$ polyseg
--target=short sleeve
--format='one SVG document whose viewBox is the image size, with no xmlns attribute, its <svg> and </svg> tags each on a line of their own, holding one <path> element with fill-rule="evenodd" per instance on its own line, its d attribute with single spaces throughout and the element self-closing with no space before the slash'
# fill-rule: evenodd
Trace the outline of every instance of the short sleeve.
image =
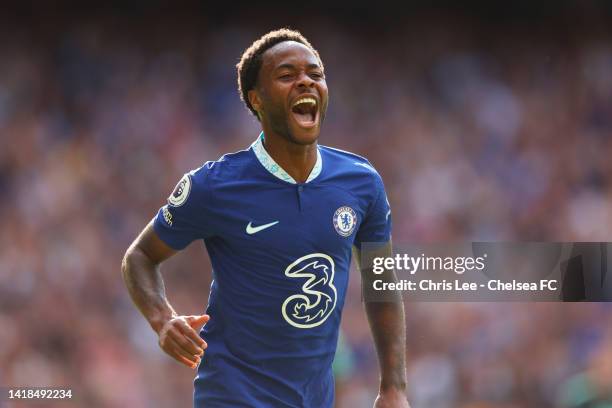
<svg viewBox="0 0 612 408">
<path fill-rule="evenodd" d="M 211 229 L 208 220 L 210 216 L 207 208 L 210 204 L 210 196 L 205 167 L 195 171 L 185 174 L 179 181 L 167 200 L 167 204 L 160 208 L 153 221 L 153 226 L 160 239 L 173 249 L 182 250 L 194 240 L 206 238 L 211 235 Z"/>
<path fill-rule="evenodd" d="M 371 201 L 363 221 L 356 235 L 355 241 L 354 245 L 360 248 L 362 243 L 367 242 L 375 242 L 379 243 L 388 242 L 391 238 L 391 234 L 392 224 L 390 207 L 381 177 L 376 173 L 375 175 L 373 200 Z"/>
</svg>

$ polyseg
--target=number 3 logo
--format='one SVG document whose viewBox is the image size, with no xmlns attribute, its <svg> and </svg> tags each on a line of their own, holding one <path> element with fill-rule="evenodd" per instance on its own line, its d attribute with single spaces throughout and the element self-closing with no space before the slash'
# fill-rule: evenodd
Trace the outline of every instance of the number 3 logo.
<svg viewBox="0 0 612 408">
<path fill-rule="evenodd" d="M 284 319 L 293 326 L 299 328 L 312 328 L 321 325 L 329 316 L 335 308 L 337 297 L 337 292 L 333 283 L 335 266 L 332 258 L 326 254 L 315 253 L 301 257 L 289 265 L 284 272 L 286 276 L 292 278 L 302 278 L 307 279 L 302 286 L 302 293 L 292 295 L 285 300 L 281 308 Z"/>
</svg>

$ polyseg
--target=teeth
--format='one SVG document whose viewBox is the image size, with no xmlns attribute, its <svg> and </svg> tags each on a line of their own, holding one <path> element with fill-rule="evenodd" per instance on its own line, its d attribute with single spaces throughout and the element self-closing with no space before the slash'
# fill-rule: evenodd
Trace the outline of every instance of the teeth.
<svg viewBox="0 0 612 408">
<path fill-rule="evenodd" d="M 316 103 L 317 103 L 315 99 L 310 97 L 306 97 L 296 101 L 292 106 L 293 107 L 294 107 L 300 104 L 307 103 L 312 105 L 316 105 Z"/>
</svg>

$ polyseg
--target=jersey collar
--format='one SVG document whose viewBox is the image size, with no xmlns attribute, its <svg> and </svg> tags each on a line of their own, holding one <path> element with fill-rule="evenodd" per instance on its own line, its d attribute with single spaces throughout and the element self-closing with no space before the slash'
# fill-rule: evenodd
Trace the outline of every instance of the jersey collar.
<svg viewBox="0 0 612 408">
<path fill-rule="evenodd" d="M 283 168 L 279 166 L 266 150 L 263 143 L 264 137 L 263 130 L 255 142 L 251 146 L 257 158 L 266 170 L 276 177 L 286 182 L 293 184 L 298 184 Z M 317 146 L 317 160 L 306 182 L 307 183 L 312 181 L 321 173 L 322 167 L 322 160 L 320 152 Z"/>
</svg>

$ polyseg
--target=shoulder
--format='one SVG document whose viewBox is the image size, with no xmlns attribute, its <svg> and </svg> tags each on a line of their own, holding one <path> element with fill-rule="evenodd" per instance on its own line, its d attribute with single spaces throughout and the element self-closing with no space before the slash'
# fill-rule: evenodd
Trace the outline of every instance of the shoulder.
<svg viewBox="0 0 612 408">
<path fill-rule="evenodd" d="M 243 150 L 233 153 L 225 154 L 218 159 L 213 161 L 207 161 L 201 166 L 191 170 L 184 174 L 175 187 L 172 193 L 168 198 L 168 204 L 174 207 L 179 207 L 186 203 L 196 201 L 200 201 L 210 195 L 210 191 L 220 182 L 227 180 L 234 180 L 238 177 L 240 172 L 248 171 L 248 164 L 252 162 L 252 153 L 247 150 Z"/>
<path fill-rule="evenodd" d="M 354 177 L 376 182 L 377 183 L 382 182 L 381 176 L 372 164 L 365 157 L 346 151 L 339 149 L 326 146 L 319 146 L 320 148 L 324 163 L 324 166 L 329 164 L 332 170 L 331 171 L 339 175 L 342 175 Z"/>
<path fill-rule="evenodd" d="M 205 188 L 213 183 L 225 180 L 230 180 L 236 177 L 253 163 L 253 153 L 249 150 L 241 150 L 241 151 L 225 154 L 216 160 L 208 161 L 201 166 L 188 172 L 187 174 L 195 185 L 200 188 Z"/>
</svg>

